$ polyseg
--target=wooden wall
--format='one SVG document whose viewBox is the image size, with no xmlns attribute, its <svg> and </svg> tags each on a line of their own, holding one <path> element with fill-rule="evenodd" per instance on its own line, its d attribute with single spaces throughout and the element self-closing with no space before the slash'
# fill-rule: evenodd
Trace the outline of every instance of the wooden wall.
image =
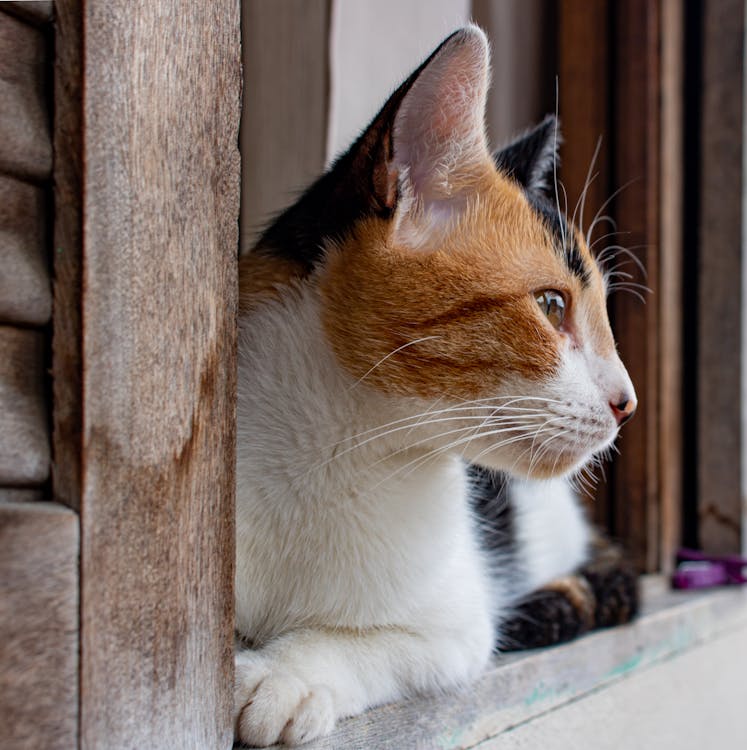
<svg viewBox="0 0 747 750">
<path fill-rule="evenodd" d="M 645 268 L 644 275 L 621 249 L 617 259 L 640 295 L 618 291 L 610 297 L 609 310 L 619 349 L 637 388 L 640 413 L 623 429 L 619 442 L 620 454 L 609 464 L 591 509 L 597 522 L 627 544 L 642 571 L 670 570 L 681 535 L 684 416 L 682 398 L 682 380 L 685 365 L 682 352 L 683 106 L 684 39 L 682 6 L 675 1 L 613 3 L 606 0 L 563 0 L 558 6 L 558 60 L 561 121 L 565 132 L 561 174 L 572 210 L 587 186 L 585 224 L 588 229 L 597 210 L 609 217 L 592 233 L 596 253 L 604 253 L 607 246 L 628 248 Z"/>
<path fill-rule="evenodd" d="M 0 744 L 20 750 L 43 747 L 66 749 L 77 745 L 78 697 L 78 518 L 75 512 L 50 500 L 50 414 L 48 369 L 52 304 L 50 263 L 52 150 L 52 2 L 0 4 L 0 252 L 0 725 Z"/>
<path fill-rule="evenodd" d="M 699 121 L 692 124 L 699 130 L 700 172 L 694 175 L 699 201 L 695 279 L 698 345 L 695 354 L 697 387 L 695 413 L 698 417 L 695 437 L 698 543 L 711 552 L 747 553 L 747 378 L 745 359 L 747 336 L 745 301 L 747 293 L 747 266 L 745 262 L 745 141 L 747 134 L 744 105 L 745 5 L 741 0 L 705 0 L 698 20 L 701 31 L 702 65 L 698 78 L 692 82 L 702 93 Z"/>
<path fill-rule="evenodd" d="M 185 7 L 176 1 L 140 5 L 61 0 L 51 3 L 3 3 L 0 10 L 0 346 L 0 745 L 14 748 L 179 747 L 215 748 L 232 746 L 233 528 L 235 425 L 236 265 L 238 255 L 240 74 L 240 3 L 234 0 Z"/>
</svg>

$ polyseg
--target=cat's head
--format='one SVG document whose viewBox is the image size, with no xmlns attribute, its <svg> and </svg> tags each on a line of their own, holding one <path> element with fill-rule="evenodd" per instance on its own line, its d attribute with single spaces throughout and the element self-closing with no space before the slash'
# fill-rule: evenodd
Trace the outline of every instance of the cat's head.
<svg viewBox="0 0 747 750">
<path fill-rule="evenodd" d="M 433 445 L 458 450 L 470 461 L 543 478 L 576 469 L 613 441 L 619 426 L 636 408 L 635 390 L 617 354 L 607 315 L 604 278 L 581 233 L 560 212 L 555 190 L 556 120 L 551 117 L 497 154 L 491 154 L 485 139 L 484 118 L 490 55 L 485 35 L 473 25 L 452 34 L 394 94 L 349 151 L 266 232 L 257 249 L 259 279 L 263 261 L 276 264 L 270 274 L 297 275 L 318 286 L 323 330 L 338 362 L 353 380 L 412 405 L 422 422 L 433 423 Z"/>
</svg>

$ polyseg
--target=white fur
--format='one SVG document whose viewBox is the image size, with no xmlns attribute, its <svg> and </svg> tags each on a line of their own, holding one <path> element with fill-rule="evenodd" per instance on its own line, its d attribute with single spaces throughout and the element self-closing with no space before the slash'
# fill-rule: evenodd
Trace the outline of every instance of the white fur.
<svg viewBox="0 0 747 750">
<path fill-rule="evenodd" d="M 414 409 L 415 403 L 382 395 L 346 375 L 337 363 L 320 328 L 317 292 L 309 282 L 261 308 L 240 323 L 238 432 L 236 600 L 237 630 L 255 646 L 237 654 L 236 716 L 238 734 L 246 741 L 262 745 L 277 741 L 300 742 L 329 731 L 336 719 L 417 692 L 446 689 L 471 680 L 485 667 L 495 641 L 495 626 L 518 592 L 512 582 L 488 574 L 489 565 L 479 547 L 470 508 L 464 464 L 456 451 L 403 471 L 433 444 L 426 437 L 433 426 L 400 430 L 395 422 Z M 583 558 L 586 541 L 583 522 L 570 492 L 562 482 L 539 483 L 523 482 L 511 490 L 519 510 L 520 538 L 534 561 L 528 586 L 568 572 Z M 394 432 L 378 440 L 362 436 L 352 443 L 349 436 L 395 421 Z M 558 548 L 553 554 L 542 548 L 547 539 L 557 539 Z M 399 451 L 421 439 L 423 447 Z"/>
<path fill-rule="evenodd" d="M 548 583 L 554 579 L 573 572 L 586 560 L 589 544 L 591 540 L 590 528 L 576 497 L 564 478 L 542 481 L 515 480 L 510 484 L 509 495 L 515 513 L 516 541 L 521 551 L 524 577 L 516 583 L 515 593 L 520 597 Z"/>
</svg>

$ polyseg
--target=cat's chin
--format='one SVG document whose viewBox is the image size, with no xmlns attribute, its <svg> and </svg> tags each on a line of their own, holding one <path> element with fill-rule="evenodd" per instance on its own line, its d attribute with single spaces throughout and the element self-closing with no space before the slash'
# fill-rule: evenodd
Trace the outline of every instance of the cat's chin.
<svg viewBox="0 0 747 750">
<path fill-rule="evenodd" d="M 572 475 L 578 472 L 592 460 L 594 453 L 586 451 L 582 453 L 575 451 L 562 451 L 544 457 L 540 460 L 531 460 L 521 456 L 517 458 L 507 459 L 505 455 L 492 457 L 484 452 L 477 462 L 484 467 L 507 473 L 518 478 L 533 480 L 547 480 Z"/>
</svg>

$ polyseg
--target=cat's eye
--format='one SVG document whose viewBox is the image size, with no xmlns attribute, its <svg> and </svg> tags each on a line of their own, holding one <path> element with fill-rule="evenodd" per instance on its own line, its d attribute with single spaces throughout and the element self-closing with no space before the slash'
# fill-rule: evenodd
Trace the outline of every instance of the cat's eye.
<svg viewBox="0 0 747 750">
<path fill-rule="evenodd" d="M 565 315 L 565 300 L 562 294 L 555 290 L 543 290 L 535 293 L 535 300 L 552 325 L 557 329 L 562 325 Z"/>
</svg>

